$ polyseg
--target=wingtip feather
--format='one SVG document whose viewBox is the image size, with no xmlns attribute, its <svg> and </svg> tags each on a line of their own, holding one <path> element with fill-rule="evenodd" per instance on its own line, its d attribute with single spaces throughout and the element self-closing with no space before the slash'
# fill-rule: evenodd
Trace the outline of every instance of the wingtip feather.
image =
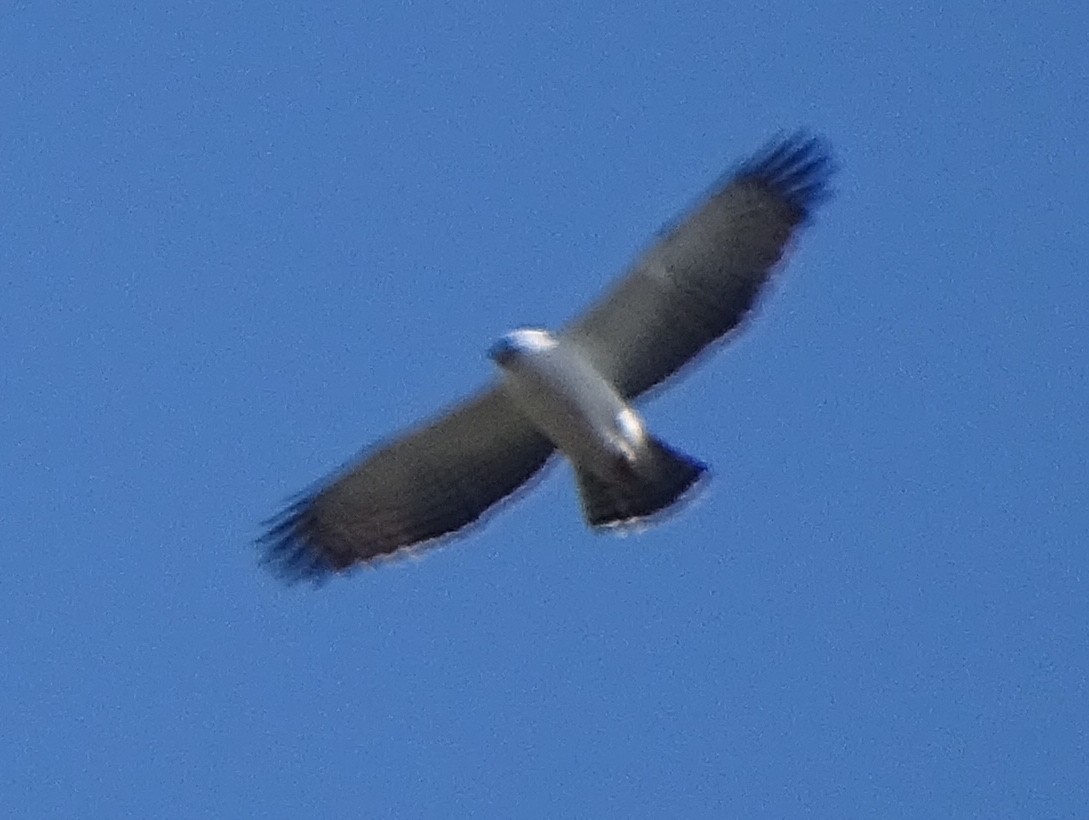
<svg viewBox="0 0 1089 820">
<path fill-rule="evenodd" d="M 811 135 L 804 131 L 798 131 L 786 136 L 776 137 L 738 169 L 733 178 L 738 182 L 748 182 L 768 188 L 784 201 L 791 210 L 798 225 L 809 221 L 817 206 L 831 197 L 829 181 L 836 168 L 829 145 L 823 138 Z"/>
<path fill-rule="evenodd" d="M 279 513 L 262 523 L 268 529 L 256 539 L 256 545 L 262 552 L 261 563 L 270 569 L 282 580 L 289 584 L 306 581 L 319 585 L 333 575 L 344 570 L 348 564 L 340 564 L 335 559 L 335 554 L 317 547 L 311 540 L 313 525 L 313 505 L 315 498 L 314 493 L 304 493 L 294 499 Z"/>
</svg>

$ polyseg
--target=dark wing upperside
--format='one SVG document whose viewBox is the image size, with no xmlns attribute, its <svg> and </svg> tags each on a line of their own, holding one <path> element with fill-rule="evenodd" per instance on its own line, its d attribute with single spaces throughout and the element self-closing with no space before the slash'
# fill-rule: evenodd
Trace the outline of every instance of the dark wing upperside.
<svg viewBox="0 0 1089 820">
<path fill-rule="evenodd" d="M 277 565 L 286 577 L 319 579 L 324 575 L 456 532 L 479 518 L 489 508 L 512 493 L 542 468 L 555 448 L 524 418 L 498 386 L 465 402 L 434 421 L 378 447 L 325 486 L 305 496 L 274 519 L 259 543 L 267 550 L 267 561 Z"/>
<path fill-rule="evenodd" d="M 771 144 L 717 186 L 710 196 L 654 245 L 602 300 L 562 331 L 625 398 L 636 397 L 669 377 L 707 346 L 739 325 L 753 305 L 796 229 L 807 223 L 814 208 L 828 195 L 826 184 L 833 167 L 826 146 L 818 139 L 797 135 Z"/>
</svg>

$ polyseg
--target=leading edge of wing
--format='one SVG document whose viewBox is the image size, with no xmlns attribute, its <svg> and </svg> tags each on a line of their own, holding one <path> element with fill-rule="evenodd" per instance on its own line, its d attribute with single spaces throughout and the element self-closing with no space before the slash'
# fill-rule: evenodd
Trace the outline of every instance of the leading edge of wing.
<svg viewBox="0 0 1089 820">
<path fill-rule="evenodd" d="M 360 505 L 354 512 L 359 520 L 344 522 L 347 529 L 370 517 L 379 525 L 383 511 L 364 506 L 375 499 L 364 483 L 359 491 L 349 485 L 365 470 L 382 458 L 409 463 L 416 461 L 403 449 L 429 436 L 442 435 L 444 426 L 465 425 L 479 420 L 478 431 L 498 427 L 489 412 L 518 414 L 496 386 L 427 419 L 408 431 L 376 442 L 341 468 L 291 499 L 282 511 L 262 523 L 267 529 L 255 542 L 264 553 L 261 560 L 288 583 L 307 579 L 315 584 L 360 565 L 372 566 L 412 555 L 423 549 L 440 545 L 487 521 L 494 513 L 537 484 L 555 449 L 525 421 L 525 430 L 517 430 L 505 440 L 513 443 L 512 457 L 519 459 L 505 481 L 492 483 L 488 489 L 503 485 L 494 493 L 467 499 L 465 492 L 457 502 L 461 505 L 454 513 L 455 526 L 438 525 L 442 532 L 424 522 L 424 537 L 406 539 L 377 535 L 366 544 L 357 541 L 358 532 L 340 542 L 329 532 L 334 523 L 320 518 L 319 503 L 335 492 L 346 496 L 339 503 Z M 393 483 L 404 486 L 411 475 L 411 468 L 401 465 Z M 453 477 L 439 490 L 464 490 Z M 423 459 L 421 469 L 438 468 L 438 464 Z M 480 419 L 472 419 L 473 408 L 480 408 Z M 388 503 L 389 498 L 379 495 L 378 502 Z M 431 480 L 424 474 L 420 482 Z"/>
<path fill-rule="evenodd" d="M 633 352 L 647 341 L 643 338 L 634 350 L 625 346 L 625 335 L 636 341 L 643 334 L 638 328 L 625 328 L 624 307 L 647 298 L 643 278 L 649 265 L 688 241 L 694 225 L 719 203 L 741 196 L 745 190 L 762 192 L 779 206 L 785 232 L 781 252 L 788 247 L 795 229 L 810 222 L 818 206 L 833 195 L 828 183 L 836 168 L 827 141 L 800 130 L 788 136 L 776 136 L 750 157 L 721 175 L 695 203 L 657 233 L 655 241 L 639 257 L 636 263 L 581 315 L 569 322 L 563 331 L 608 370 L 627 349 Z M 654 378 L 636 379 L 626 394 L 631 398 L 652 394 L 690 372 L 707 355 L 732 339 L 745 323 L 764 294 L 777 263 L 734 280 L 734 300 L 718 321 L 687 353 L 688 358 L 674 361 L 672 369 L 654 374 Z"/>
</svg>

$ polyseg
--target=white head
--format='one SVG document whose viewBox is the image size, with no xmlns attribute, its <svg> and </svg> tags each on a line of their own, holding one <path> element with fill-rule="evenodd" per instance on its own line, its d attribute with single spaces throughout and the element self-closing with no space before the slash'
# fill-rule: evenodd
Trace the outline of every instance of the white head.
<svg viewBox="0 0 1089 820">
<path fill-rule="evenodd" d="M 541 353 L 557 347 L 558 342 L 551 334 L 544 330 L 536 329 L 519 329 L 506 334 L 488 349 L 488 356 L 501 366 L 515 358 L 529 354 Z"/>
</svg>

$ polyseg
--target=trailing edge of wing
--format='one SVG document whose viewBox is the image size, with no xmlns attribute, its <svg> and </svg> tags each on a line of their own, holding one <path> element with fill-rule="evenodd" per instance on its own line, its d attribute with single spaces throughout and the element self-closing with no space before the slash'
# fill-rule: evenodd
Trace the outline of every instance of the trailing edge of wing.
<svg viewBox="0 0 1089 820">
<path fill-rule="evenodd" d="M 636 397 L 671 376 L 706 347 L 737 327 L 754 305 L 795 231 L 811 219 L 816 207 L 829 196 L 827 183 L 833 168 L 829 153 L 823 141 L 800 134 L 773 142 L 727 175 L 693 211 L 674 225 L 597 304 L 563 331 L 626 398 Z"/>
<path fill-rule="evenodd" d="M 544 466 L 554 446 L 521 415 L 500 388 L 494 388 L 461 405 L 436 420 L 374 449 L 323 487 L 302 497 L 271 521 L 259 543 L 266 551 L 266 558 L 287 578 L 320 580 L 324 575 L 429 543 L 453 533 L 476 521 L 484 512 L 514 492 Z"/>
</svg>

